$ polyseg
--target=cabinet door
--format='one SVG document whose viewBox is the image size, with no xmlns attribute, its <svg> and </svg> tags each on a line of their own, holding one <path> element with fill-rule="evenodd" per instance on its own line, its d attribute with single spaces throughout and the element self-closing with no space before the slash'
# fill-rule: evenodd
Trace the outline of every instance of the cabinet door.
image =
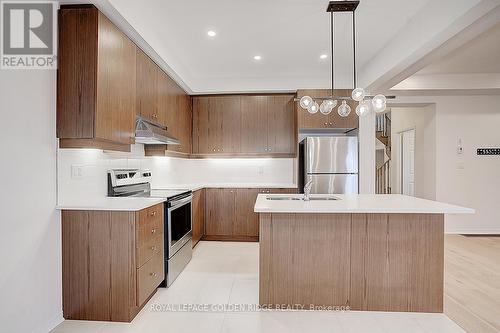
<svg viewBox="0 0 500 333">
<path fill-rule="evenodd" d="M 205 203 L 204 190 L 203 189 L 195 191 L 193 194 L 192 207 L 192 215 L 193 213 L 192 219 L 193 247 L 195 246 L 204 234 L 205 207 Z"/>
<path fill-rule="evenodd" d="M 233 229 L 233 223 L 235 215 L 235 189 L 206 189 L 205 202 L 206 202 L 205 221 L 205 234 L 208 236 L 228 236 L 232 235 Z"/>
<path fill-rule="evenodd" d="M 277 95 L 268 97 L 268 146 L 267 151 L 271 153 L 294 153 L 295 149 L 295 123 L 294 102 L 293 100 L 294 96 L 290 95 Z"/>
<path fill-rule="evenodd" d="M 241 149 L 241 113 L 240 96 L 226 96 L 222 97 L 217 97 L 215 105 L 216 110 L 215 115 L 217 118 L 215 123 L 220 124 L 220 130 L 217 134 L 217 152 L 224 153 L 238 153 Z"/>
<path fill-rule="evenodd" d="M 193 100 L 193 145 L 192 150 L 194 154 L 208 154 L 214 147 L 209 141 L 209 97 L 194 97 Z"/>
<path fill-rule="evenodd" d="M 169 81 L 168 83 L 169 77 L 162 71 L 157 69 L 157 88 L 156 103 L 158 115 L 158 123 L 167 127 L 172 125 L 167 122 L 168 118 L 169 108 L 168 102 L 169 103 L 168 99 Z"/>
<path fill-rule="evenodd" d="M 178 146 L 178 151 L 188 154 L 192 153 L 191 152 L 192 130 L 192 120 L 191 101 L 190 97 L 186 94 L 182 93 L 179 98 L 179 115 L 180 117 L 179 122 L 180 130 L 179 139 L 182 145 Z"/>
<path fill-rule="evenodd" d="M 259 189 L 236 189 L 236 211 L 235 222 L 233 226 L 233 236 L 246 236 L 257 237 L 259 234 L 259 214 L 254 212 L 254 207 L 257 196 L 259 192 Z"/>
<path fill-rule="evenodd" d="M 263 153 L 267 152 L 268 114 L 268 96 L 241 96 L 241 153 Z"/>
<path fill-rule="evenodd" d="M 99 12 L 97 85 L 97 104 L 95 124 L 95 137 L 125 144 L 134 144 L 135 128 L 135 111 L 136 75 L 135 71 L 136 63 L 136 46 L 115 26 L 101 13 Z"/>
<path fill-rule="evenodd" d="M 141 117 L 159 123 L 157 107 L 157 93 L 158 67 L 143 51 L 137 48 L 136 82 L 137 91 L 136 106 L 136 111 Z"/>
</svg>

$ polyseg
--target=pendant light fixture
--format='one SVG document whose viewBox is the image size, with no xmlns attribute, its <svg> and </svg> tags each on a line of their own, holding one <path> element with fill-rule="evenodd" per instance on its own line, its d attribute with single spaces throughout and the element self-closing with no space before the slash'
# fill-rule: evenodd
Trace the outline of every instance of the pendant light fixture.
<svg viewBox="0 0 500 333">
<path fill-rule="evenodd" d="M 367 95 L 364 89 L 357 86 L 356 59 L 356 32 L 355 11 L 358 6 L 360 1 L 330 1 L 326 11 L 330 13 L 331 43 L 331 95 L 327 97 L 316 97 L 304 96 L 298 100 L 301 107 L 312 114 L 319 112 L 325 116 L 332 112 L 339 103 L 339 99 L 341 102 L 337 110 L 338 114 L 343 117 L 347 117 L 351 113 L 351 108 L 346 102 L 352 100 L 358 102 L 355 112 L 360 117 L 367 115 L 373 111 L 377 113 L 385 111 L 387 99 L 392 99 L 396 96 L 385 96 L 381 94 L 374 96 Z M 352 12 L 352 30 L 353 52 L 353 78 L 354 88 L 352 91 L 351 96 L 347 97 L 334 96 L 334 13 L 339 13 Z"/>
</svg>

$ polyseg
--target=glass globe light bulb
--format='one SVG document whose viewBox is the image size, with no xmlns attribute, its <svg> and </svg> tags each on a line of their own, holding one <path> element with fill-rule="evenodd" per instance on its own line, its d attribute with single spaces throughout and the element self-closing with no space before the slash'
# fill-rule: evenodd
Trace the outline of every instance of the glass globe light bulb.
<svg viewBox="0 0 500 333">
<path fill-rule="evenodd" d="M 379 94 L 375 96 L 374 96 L 372 100 L 372 104 L 375 110 L 378 108 L 382 108 L 386 103 L 386 97 L 383 95 Z"/>
<path fill-rule="evenodd" d="M 338 114 L 342 117 L 346 117 L 350 114 L 351 110 L 350 106 L 349 106 L 345 100 L 343 100 L 341 105 L 339 106 L 338 110 Z"/>
<path fill-rule="evenodd" d="M 359 102 L 363 100 L 365 96 L 365 92 L 363 88 L 357 88 L 352 91 L 352 99 Z"/>
<path fill-rule="evenodd" d="M 309 113 L 314 114 L 318 112 L 319 110 L 319 106 L 317 102 L 313 102 L 307 109 Z"/>
<path fill-rule="evenodd" d="M 328 103 L 332 109 L 336 107 L 338 103 L 338 101 L 336 100 L 332 100 L 330 99 L 326 101 L 328 102 Z"/>
<path fill-rule="evenodd" d="M 333 108 L 333 101 L 329 100 L 324 100 L 321 104 L 319 109 L 322 114 L 325 115 L 326 115 L 330 114 Z"/>
<path fill-rule="evenodd" d="M 380 113 L 386 110 L 386 105 L 385 103 L 383 104 L 379 104 L 373 105 L 373 109 L 376 113 Z"/>
<path fill-rule="evenodd" d="M 367 101 L 361 101 L 356 108 L 356 114 L 360 117 L 362 117 L 370 113 L 371 107 L 370 103 Z"/>
<path fill-rule="evenodd" d="M 309 96 L 303 96 L 300 100 L 299 105 L 304 109 L 308 109 L 313 103 L 313 99 Z"/>
</svg>

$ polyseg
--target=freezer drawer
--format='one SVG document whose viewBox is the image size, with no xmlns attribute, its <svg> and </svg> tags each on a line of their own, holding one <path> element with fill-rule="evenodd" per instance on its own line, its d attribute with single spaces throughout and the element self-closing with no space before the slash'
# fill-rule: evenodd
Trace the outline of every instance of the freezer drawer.
<svg viewBox="0 0 500 333">
<path fill-rule="evenodd" d="M 305 173 L 358 173 L 358 141 L 357 137 L 309 137 L 306 139 L 305 156 Z"/>
<path fill-rule="evenodd" d="M 357 194 L 359 190 L 358 189 L 358 174 L 319 174 L 314 175 L 308 174 L 306 177 L 306 182 L 313 180 L 311 191 L 312 194 Z"/>
</svg>

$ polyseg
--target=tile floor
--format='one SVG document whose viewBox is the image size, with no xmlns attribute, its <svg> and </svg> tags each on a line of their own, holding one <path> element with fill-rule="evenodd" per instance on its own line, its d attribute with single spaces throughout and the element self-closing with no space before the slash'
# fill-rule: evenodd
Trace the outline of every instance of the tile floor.
<svg viewBox="0 0 500 333">
<path fill-rule="evenodd" d="M 295 312 L 275 311 L 253 312 L 175 312 L 153 311 L 154 306 L 181 304 L 258 304 L 258 243 L 204 242 L 200 242 L 195 249 L 192 261 L 169 289 L 159 289 L 157 293 L 130 324 L 124 323 L 65 321 L 51 332 L 55 333 L 126 332 L 168 333 L 197 332 L 209 333 L 214 332 L 270 332 L 274 333 L 287 332 L 319 332 L 358 333 L 363 332 L 384 333 L 399 332 L 412 333 L 437 333 L 465 332 L 444 314 L 365 312 L 323 312 L 303 311 Z"/>
</svg>

